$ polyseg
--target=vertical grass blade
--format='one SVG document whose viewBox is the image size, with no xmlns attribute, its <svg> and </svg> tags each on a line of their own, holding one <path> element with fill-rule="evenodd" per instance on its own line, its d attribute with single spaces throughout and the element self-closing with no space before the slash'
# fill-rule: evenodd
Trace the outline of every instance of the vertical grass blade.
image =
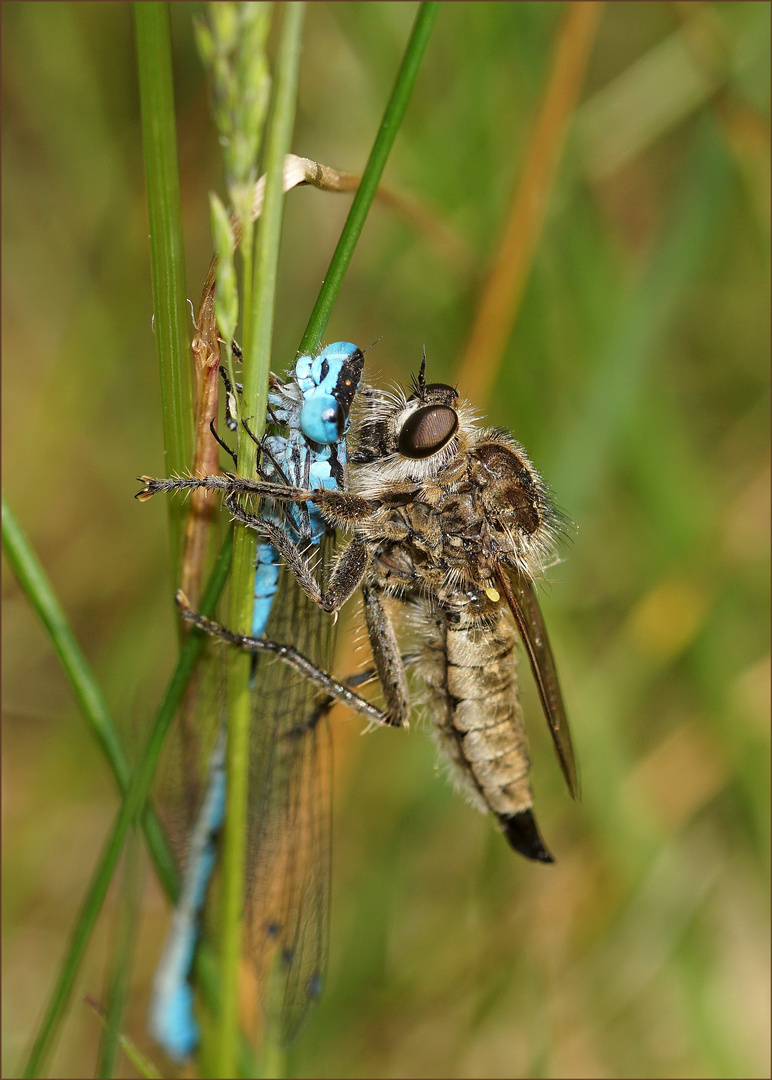
<svg viewBox="0 0 772 1080">
<path fill-rule="evenodd" d="M 253 418 L 260 434 L 266 410 L 277 274 L 283 207 L 283 167 L 293 131 L 299 70 L 304 4 L 285 4 L 277 63 L 273 110 L 267 134 L 265 203 L 258 227 L 253 279 L 245 282 L 244 390 L 242 399 L 245 415 Z M 228 806 L 224 837 L 223 866 L 223 918 L 221 1002 L 216 1051 L 217 1076 L 228 1077 L 236 1075 L 238 1040 L 238 969 L 240 957 L 245 864 L 245 830 L 249 773 L 249 731 L 251 708 L 249 656 L 234 655 L 229 658 L 229 694 L 227 757 L 228 779 Z M 248 633 L 252 623 L 256 537 L 242 530 L 234 549 L 230 618 L 232 625 Z M 254 475 L 256 460 L 254 443 L 242 429 L 238 449 L 239 471 L 246 475 Z"/>
<path fill-rule="evenodd" d="M 168 4 L 153 0 L 134 4 L 143 141 L 145 161 L 156 338 L 161 390 L 166 473 L 178 472 L 190 467 L 193 451 L 193 400 L 188 332 L 180 192 L 178 170 Z M 168 500 L 172 546 L 172 577 L 175 587 L 178 582 L 182 524 L 185 508 L 180 500 Z"/>
</svg>

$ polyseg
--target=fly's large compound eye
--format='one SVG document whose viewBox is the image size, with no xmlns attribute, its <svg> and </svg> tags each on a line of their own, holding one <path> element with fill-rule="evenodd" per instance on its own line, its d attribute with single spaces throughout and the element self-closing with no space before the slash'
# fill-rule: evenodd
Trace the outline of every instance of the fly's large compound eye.
<svg viewBox="0 0 772 1080">
<path fill-rule="evenodd" d="M 413 412 L 405 422 L 399 434 L 398 447 L 400 454 L 411 459 L 421 459 L 431 456 L 443 448 L 455 434 L 458 428 L 458 416 L 454 409 L 443 405 L 428 405 Z"/>
</svg>

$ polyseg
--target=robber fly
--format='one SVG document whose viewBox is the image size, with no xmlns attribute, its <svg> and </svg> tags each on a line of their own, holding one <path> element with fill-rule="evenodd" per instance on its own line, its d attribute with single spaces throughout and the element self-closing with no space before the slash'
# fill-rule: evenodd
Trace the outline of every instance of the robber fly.
<svg viewBox="0 0 772 1080">
<path fill-rule="evenodd" d="M 326 611 L 337 611 L 359 587 L 375 666 L 386 704 L 379 721 L 402 727 L 409 717 L 408 662 L 415 668 L 439 743 L 473 805 L 494 816 L 511 847 L 531 860 L 553 862 L 534 819 L 527 744 L 519 697 L 515 650 L 518 634 L 528 656 L 569 793 L 577 795 L 577 775 L 564 704 L 534 584 L 554 560 L 556 543 L 567 522 L 553 506 L 547 487 L 518 443 L 503 431 L 478 427 L 473 409 L 449 385 L 425 383 L 425 355 L 410 395 L 370 392 L 351 466 L 350 491 L 316 491 L 227 477 L 157 480 L 146 479 L 143 494 L 199 487 L 223 491 L 236 519 L 269 537 L 308 596 Z M 241 508 L 237 500 L 243 494 L 300 504 L 313 499 L 324 519 L 351 535 L 323 592 L 292 537 Z M 249 651 L 264 649 L 267 643 L 232 633 L 188 611 L 185 616 L 211 632 Z M 398 644 L 397 621 L 401 613 L 417 640 L 417 653 L 404 657 Z M 372 718 L 372 704 L 357 696 L 352 707 Z M 310 673 L 322 685 L 325 674 Z"/>
</svg>

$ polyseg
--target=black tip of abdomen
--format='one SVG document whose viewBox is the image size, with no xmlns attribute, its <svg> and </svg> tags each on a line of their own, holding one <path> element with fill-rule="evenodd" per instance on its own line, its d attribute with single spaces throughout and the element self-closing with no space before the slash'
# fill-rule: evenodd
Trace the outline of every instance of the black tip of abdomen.
<svg viewBox="0 0 772 1080">
<path fill-rule="evenodd" d="M 554 859 L 547 849 L 541 837 L 532 811 L 529 809 L 510 816 L 501 815 L 499 819 L 507 841 L 514 850 L 531 860 L 552 863 Z"/>
</svg>

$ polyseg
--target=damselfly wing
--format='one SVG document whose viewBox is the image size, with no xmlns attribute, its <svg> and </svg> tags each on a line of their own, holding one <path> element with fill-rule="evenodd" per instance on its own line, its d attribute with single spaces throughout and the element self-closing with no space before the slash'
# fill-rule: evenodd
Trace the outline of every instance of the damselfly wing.
<svg viewBox="0 0 772 1080">
<path fill-rule="evenodd" d="M 250 804 L 247 834 L 247 936 L 262 1013 L 267 1015 L 275 1039 L 285 1043 L 295 1035 L 310 1004 L 320 995 L 325 966 L 330 862 L 330 743 L 325 692 L 290 668 L 260 656 L 252 672 L 253 717 L 250 752 Z M 274 483 L 331 489 L 347 486 L 345 438 L 351 404 L 362 376 L 363 354 L 355 345 L 341 342 L 298 360 L 289 381 L 272 380 L 268 414 L 273 431 L 263 442 L 262 476 Z M 227 793 L 224 768 L 226 728 L 223 724 L 210 758 L 204 795 L 192 827 L 181 896 L 155 982 L 150 1022 L 154 1036 L 173 1057 L 184 1058 L 194 1050 L 199 1038 L 190 980 L 198 925 L 216 856 L 215 843 L 224 816 Z M 294 643 L 317 667 L 329 668 L 333 643 L 333 620 L 312 603 L 290 575 L 281 573 L 279 553 L 264 541 L 258 546 L 253 634 Z M 287 532 L 306 558 L 313 551 L 321 585 L 328 554 L 334 546 L 334 531 L 309 501 L 297 506 L 272 500 L 261 505 L 261 519 Z"/>
</svg>

